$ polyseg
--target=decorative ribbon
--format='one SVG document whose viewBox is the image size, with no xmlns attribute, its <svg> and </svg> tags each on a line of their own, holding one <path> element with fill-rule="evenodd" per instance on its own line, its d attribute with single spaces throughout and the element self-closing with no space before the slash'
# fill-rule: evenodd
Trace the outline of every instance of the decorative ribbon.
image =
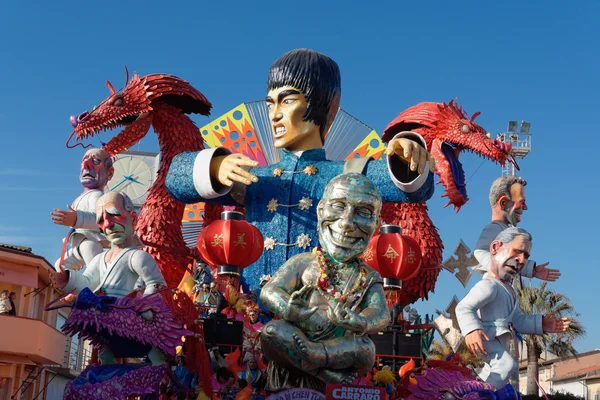
<svg viewBox="0 0 600 400">
<path fill-rule="evenodd" d="M 74 303 L 74 308 L 81 309 L 89 309 L 93 307 L 98 310 L 104 312 L 109 312 L 109 306 L 114 304 L 118 298 L 110 296 L 98 296 L 93 293 L 89 288 L 84 288 L 78 295 Z"/>
</svg>

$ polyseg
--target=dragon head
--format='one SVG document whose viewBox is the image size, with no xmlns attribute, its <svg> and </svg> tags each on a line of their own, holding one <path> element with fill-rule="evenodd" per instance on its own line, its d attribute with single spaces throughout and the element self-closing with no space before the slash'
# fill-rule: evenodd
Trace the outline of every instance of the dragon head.
<svg viewBox="0 0 600 400">
<path fill-rule="evenodd" d="M 135 357 L 143 357 L 154 347 L 171 356 L 175 355 L 176 346 L 181 344 L 181 336 L 194 336 L 193 332 L 184 329 L 182 323 L 174 319 L 173 314 L 163 298 L 165 291 L 144 296 L 138 291 L 131 297 L 119 298 L 108 296 L 97 296 L 90 289 L 86 288 L 77 295 L 72 305 L 53 306 L 54 301 L 47 306 L 46 310 L 67 306 L 72 307 L 72 311 L 61 329 L 64 333 L 72 336 L 76 334 L 91 341 L 91 343 L 100 347 L 108 347 L 118 358 Z"/>
<path fill-rule="evenodd" d="M 118 149 L 126 149 L 132 146 L 144 136 L 150 128 L 151 118 L 146 118 L 155 110 L 157 103 L 165 103 L 175 107 L 187 114 L 194 113 L 209 115 L 212 106 L 205 96 L 185 81 L 175 76 L 164 74 L 151 74 L 140 78 L 136 72 L 131 80 L 127 71 L 126 84 L 124 89 L 116 91 L 111 83 L 106 81 L 111 95 L 90 111 L 86 111 L 76 116 L 70 116 L 70 123 L 75 128 L 66 144 L 68 148 L 74 147 L 78 145 L 70 146 L 69 142 L 74 134 L 77 142 L 94 135 L 102 131 L 111 130 L 118 127 L 126 127 L 114 140 L 119 141 Z"/>
<path fill-rule="evenodd" d="M 383 141 L 387 142 L 392 139 L 394 135 L 402 131 L 411 131 L 419 133 L 425 140 L 428 148 L 436 163 L 436 172 L 445 188 L 444 196 L 450 200 L 446 206 L 452 204 L 457 212 L 468 200 L 464 171 L 459 160 L 459 154 L 464 151 L 471 152 L 500 164 L 504 164 L 510 156 L 511 146 L 503 143 L 496 139 L 492 140 L 483 128 L 473 121 L 481 113 L 477 112 L 470 118 L 454 100 L 446 103 L 423 102 L 409 108 L 403 112 L 387 126 L 382 137 Z"/>
</svg>

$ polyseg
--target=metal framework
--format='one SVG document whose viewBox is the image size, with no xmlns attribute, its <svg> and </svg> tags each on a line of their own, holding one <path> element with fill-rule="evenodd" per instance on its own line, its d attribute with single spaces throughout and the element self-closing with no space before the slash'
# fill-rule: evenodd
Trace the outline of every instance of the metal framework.
<svg viewBox="0 0 600 400">
<path fill-rule="evenodd" d="M 516 159 L 523 159 L 531 150 L 531 139 L 530 128 L 531 124 L 523 120 L 520 125 L 517 121 L 509 121 L 507 132 L 499 133 L 496 138 L 506 144 L 510 144 L 512 147 L 511 155 Z M 516 167 L 511 163 L 506 163 L 502 168 L 502 175 L 505 176 L 516 175 Z"/>
</svg>

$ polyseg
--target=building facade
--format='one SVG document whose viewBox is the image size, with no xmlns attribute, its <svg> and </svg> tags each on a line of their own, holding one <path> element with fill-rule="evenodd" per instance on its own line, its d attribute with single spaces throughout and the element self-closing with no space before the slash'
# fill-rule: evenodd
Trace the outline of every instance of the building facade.
<svg viewBox="0 0 600 400">
<path fill-rule="evenodd" d="M 48 311 L 44 310 L 46 304 L 60 296 L 58 292 L 51 287 L 49 277 L 53 268 L 46 259 L 33 253 L 30 248 L 19 246 L 0 244 L 0 291 L 7 290 L 16 294 L 15 305 L 16 315 L 0 314 L 0 400 L 18 399 L 23 400 L 61 400 L 64 384 L 78 374 L 85 366 L 91 354 L 91 346 L 77 338 L 68 338 L 59 329 L 68 315 L 70 308 Z"/>
</svg>

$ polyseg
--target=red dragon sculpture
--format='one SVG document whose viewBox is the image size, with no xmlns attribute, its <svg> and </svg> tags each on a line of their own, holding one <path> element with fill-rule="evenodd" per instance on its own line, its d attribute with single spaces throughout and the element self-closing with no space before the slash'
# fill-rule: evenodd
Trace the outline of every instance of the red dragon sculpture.
<svg viewBox="0 0 600 400">
<path fill-rule="evenodd" d="M 203 141 L 195 124 L 186 114 L 194 113 L 208 115 L 212 106 L 205 96 L 184 80 L 168 74 L 151 74 L 140 78 L 136 72 L 130 82 L 127 76 L 126 87 L 121 91 L 115 91 L 111 83 L 107 82 L 111 94 L 90 112 L 85 112 L 71 119 L 77 142 L 106 130 L 124 126 L 123 130 L 102 148 L 113 156 L 131 147 L 144 137 L 152 126 L 158 137 L 161 155 L 161 162 L 155 183 L 150 189 L 146 200 L 141 210 L 136 229 L 147 251 L 156 259 L 169 287 L 176 288 L 192 258 L 191 250 L 186 247 L 181 231 L 181 222 L 185 205 L 174 200 L 169 194 L 165 186 L 165 178 L 174 156 L 183 151 L 197 151 L 204 148 Z M 219 219 L 221 206 L 207 206 L 205 213 L 205 221 Z"/>
<path fill-rule="evenodd" d="M 503 164 L 510 155 L 511 147 L 497 140 L 491 140 L 484 129 L 474 122 L 479 112 L 470 117 L 453 100 L 448 103 L 423 102 L 409 108 L 402 112 L 387 126 L 382 137 L 384 142 L 391 140 L 396 133 L 403 131 L 415 131 L 424 137 L 428 148 L 436 162 L 436 171 L 445 190 L 444 196 L 450 200 L 446 206 L 452 204 L 457 212 L 468 201 L 464 171 L 458 157 L 462 151 L 472 152 L 498 163 Z M 404 282 L 399 294 L 398 302 L 403 305 L 411 304 L 417 300 L 428 297 L 428 293 L 434 290 L 436 281 L 441 268 L 443 245 L 438 232 L 428 215 L 426 203 L 385 203 L 382 210 L 382 221 L 400 225 L 406 234 L 416 239 L 422 248 L 423 264 L 421 272 L 417 277 Z"/>
</svg>

